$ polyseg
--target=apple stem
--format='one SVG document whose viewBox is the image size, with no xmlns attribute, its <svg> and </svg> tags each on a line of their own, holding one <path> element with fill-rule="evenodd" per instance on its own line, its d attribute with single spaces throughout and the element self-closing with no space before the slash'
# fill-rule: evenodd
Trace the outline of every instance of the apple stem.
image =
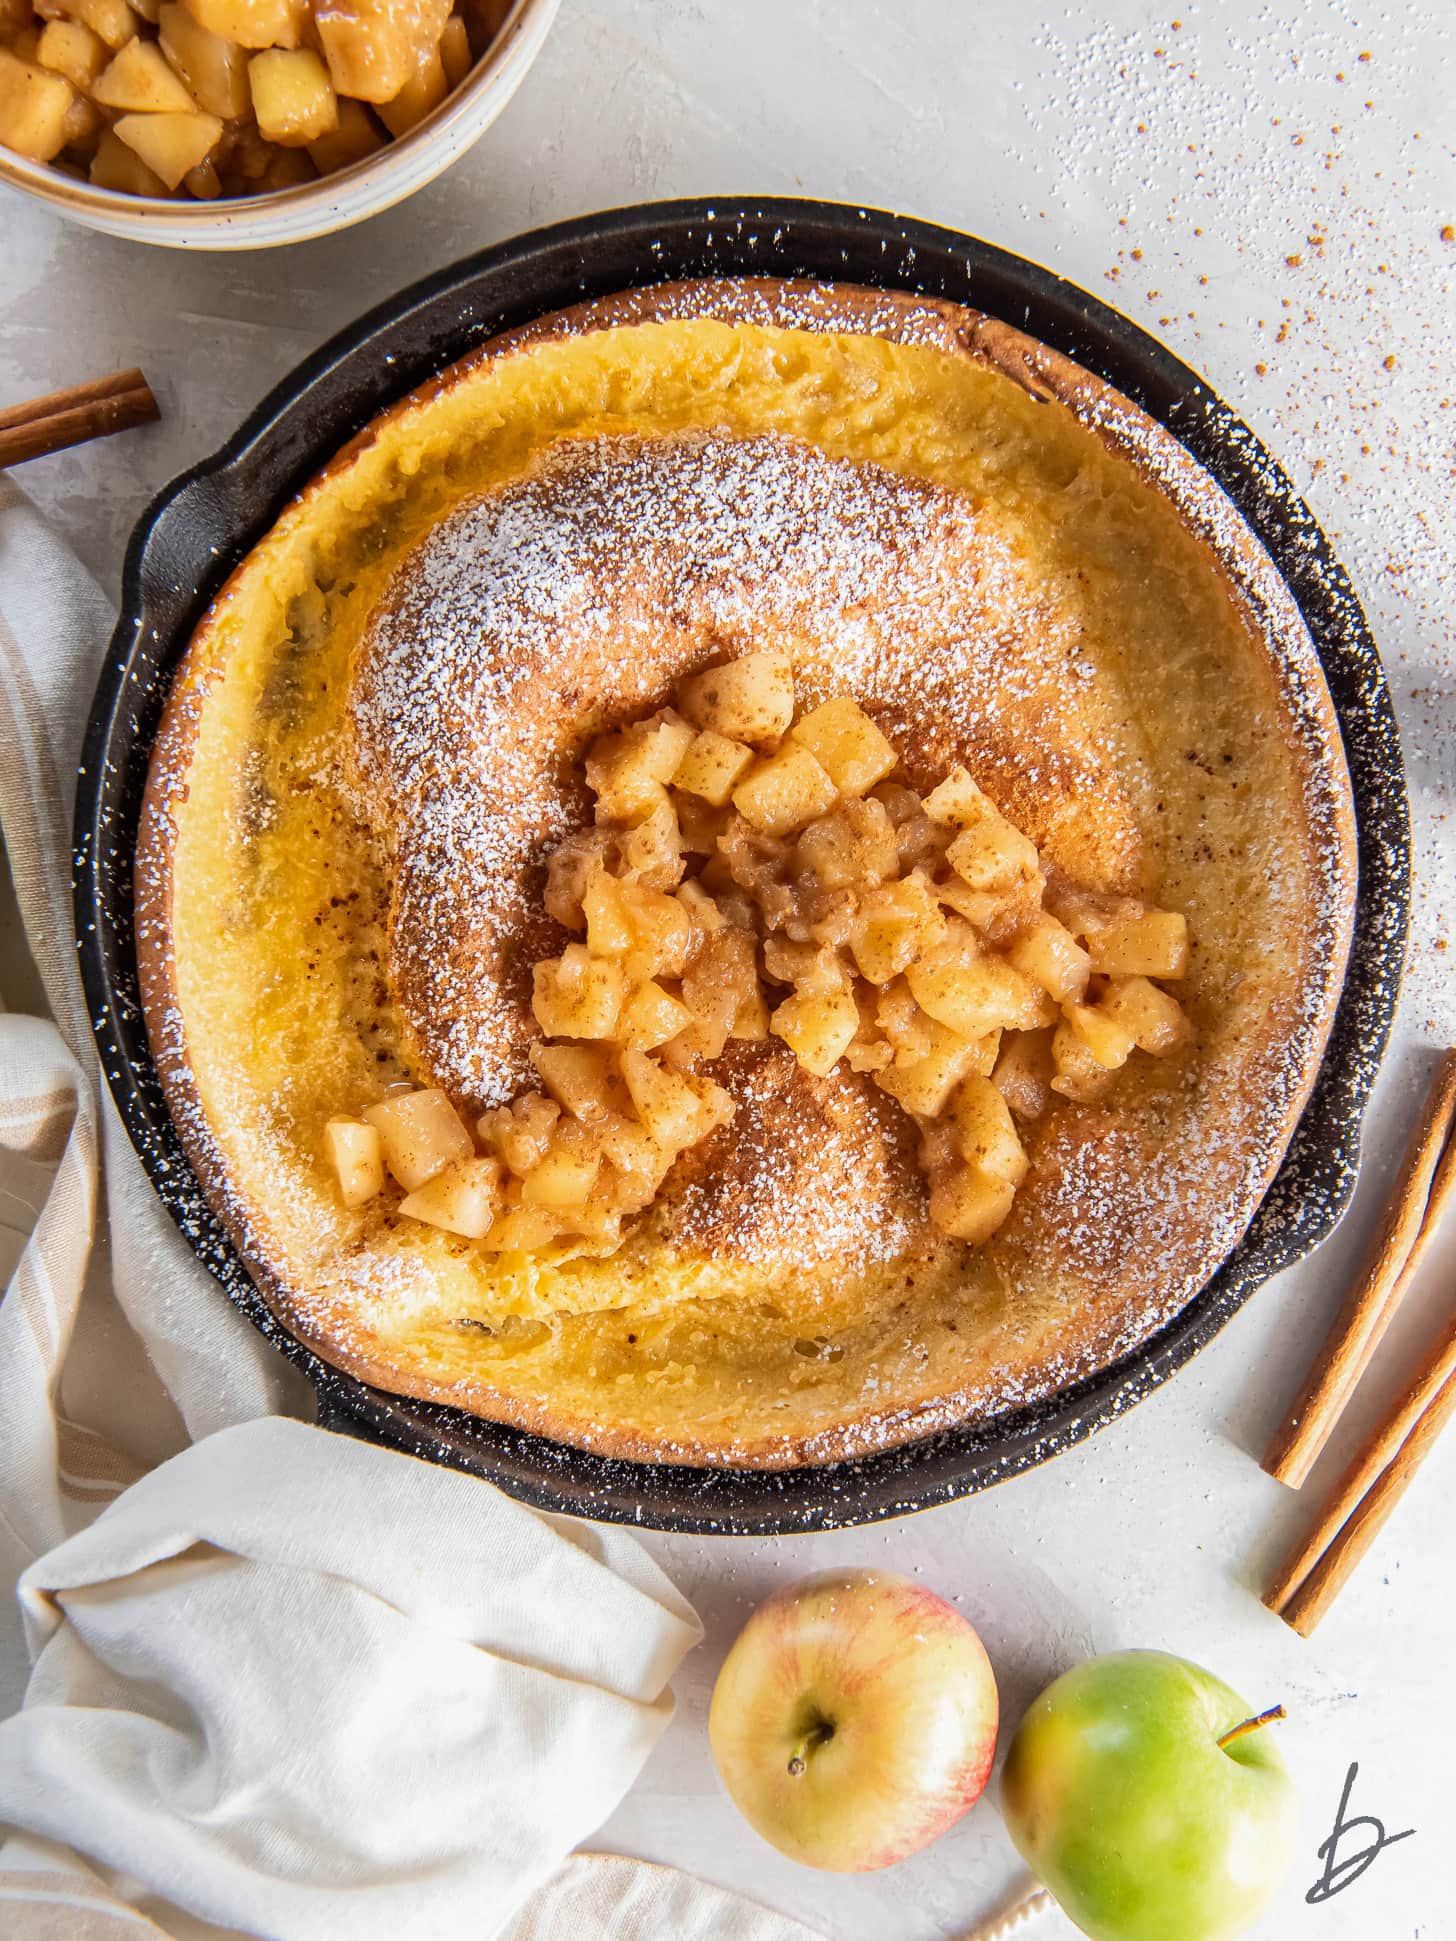
<svg viewBox="0 0 1456 1941">
<path fill-rule="evenodd" d="M 1219 1749 L 1227 1749 L 1231 1744 L 1273 1722 L 1284 1720 L 1287 1716 L 1284 1704 L 1279 1704 L 1256 1716 L 1246 1719 L 1219 1738 L 1217 1744 Z"/>
<path fill-rule="evenodd" d="M 800 1776 L 807 1770 L 808 1758 L 821 1745 L 834 1736 L 834 1725 L 822 1719 L 803 1736 L 789 1758 L 787 1768 L 789 1775 L 796 1777 Z"/>
</svg>

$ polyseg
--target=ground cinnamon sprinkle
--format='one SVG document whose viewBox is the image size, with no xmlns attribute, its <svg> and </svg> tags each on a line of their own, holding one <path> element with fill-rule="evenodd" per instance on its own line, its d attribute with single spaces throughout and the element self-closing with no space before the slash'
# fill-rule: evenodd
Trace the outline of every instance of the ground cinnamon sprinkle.
<svg viewBox="0 0 1456 1941">
<path fill-rule="evenodd" d="M 1456 816 L 1449 812 L 1456 655 L 1448 595 L 1456 576 L 1456 534 L 1448 517 L 1455 403 L 1447 357 L 1456 221 L 1432 220 L 1433 167 L 1393 78 L 1429 66 L 1437 20 L 1430 6 L 1387 16 L 1380 49 L 1351 49 L 1345 25 L 1267 12 L 1244 26 L 1187 24 L 1180 66 L 1155 57 L 1158 29 L 1041 30 L 1036 43 L 1057 81 L 1020 158 L 1031 182 L 1050 159 L 1073 193 L 1119 209 L 1167 295 L 1153 314 L 1175 349 L 1197 366 L 1203 341 L 1241 344 L 1208 374 L 1309 495 L 1368 608 L 1400 713 L 1408 760 L 1435 802 L 1417 832 L 1416 939 L 1436 932 L 1441 885 L 1456 878 Z M 1417 941 L 1406 980 L 1407 1003 L 1440 1043 L 1456 1034 L 1456 991 Z M 1267 338 L 1260 323 L 1282 278 L 1298 278 L 1299 299 Z M 1202 295 L 1216 264 L 1219 313 L 1177 299 Z M 1367 77 L 1358 103 L 1338 78 L 1358 62 Z M 1125 251 L 1103 277 L 1125 288 Z M 1254 139 L 1254 129 L 1274 129 L 1283 140 Z"/>
</svg>

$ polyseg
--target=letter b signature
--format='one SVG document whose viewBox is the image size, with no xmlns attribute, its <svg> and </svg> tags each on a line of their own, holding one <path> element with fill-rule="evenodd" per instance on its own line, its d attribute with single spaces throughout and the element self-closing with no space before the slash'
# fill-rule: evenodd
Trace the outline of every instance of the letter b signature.
<svg viewBox="0 0 1456 1941">
<path fill-rule="evenodd" d="M 1319 1904 L 1341 1892 L 1359 1879 L 1386 1847 L 1413 1836 L 1415 1829 L 1387 1835 L 1383 1822 L 1372 1816 L 1345 1817 L 1359 1767 L 1353 1762 L 1348 1769 L 1333 1831 L 1317 1850 L 1325 1871 L 1305 1895 L 1307 1904 Z M 1342 1856 L 1341 1846 L 1358 1835 L 1362 1843 Z"/>
</svg>

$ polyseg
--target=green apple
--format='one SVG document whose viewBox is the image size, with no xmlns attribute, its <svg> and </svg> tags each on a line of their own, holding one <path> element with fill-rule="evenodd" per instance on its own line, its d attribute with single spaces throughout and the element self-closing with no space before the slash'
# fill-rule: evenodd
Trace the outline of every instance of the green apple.
<svg viewBox="0 0 1456 1941">
<path fill-rule="evenodd" d="M 1155 1651 L 1127 1651 L 1093 1659 L 1058 1678 L 1031 1706 L 1012 1741 L 1003 1775 L 1003 1806 L 1008 1829 L 1023 1857 L 1075 1924 L 1096 1941 L 1225 1941 L 1244 1932 L 1268 1901 L 1287 1857 L 1293 1822 L 1293 1790 L 1266 1723 L 1250 1721 L 1250 1707 L 1214 1675 L 1183 1659 Z"/>
<path fill-rule="evenodd" d="M 851 1570 L 818 1574 L 773 1596 L 754 1613 L 728 1654 L 713 1692 L 708 1729 L 715 1762 L 734 1803 L 761 1836 L 797 1862 L 826 1870 L 855 1871 L 885 1867 L 915 1852 L 947 1829 L 981 1796 L 997 1744 L 998 1700 L 993 1672 L 975 1629 L 946 1600 L 909 1579 L 885 1571 Z"/>
</svg>

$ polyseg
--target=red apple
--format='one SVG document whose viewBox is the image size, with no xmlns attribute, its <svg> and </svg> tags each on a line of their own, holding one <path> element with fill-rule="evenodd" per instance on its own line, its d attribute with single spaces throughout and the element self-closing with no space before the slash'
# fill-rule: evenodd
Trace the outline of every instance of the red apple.
<svg viewBox="0 0 1456 1941">
<path fill-rule="evenodd" d="M 762 1837 L 797 1862 L 832 1871 L 868 1871 L 897 1863 L 944 1833 L 981 1795 L 992 1767 L 997 1734 L 998 1700 L 994 1675 L 977 1632 L 948 1602 L 919 1584 L 888 1571 L 852 1570 L 818 1574 L 770 1598 L 755 1612 L 731 1648 L 715 1686 L 708 1724 L 714 1759 L 733 1802 Z"/>
</svg>

